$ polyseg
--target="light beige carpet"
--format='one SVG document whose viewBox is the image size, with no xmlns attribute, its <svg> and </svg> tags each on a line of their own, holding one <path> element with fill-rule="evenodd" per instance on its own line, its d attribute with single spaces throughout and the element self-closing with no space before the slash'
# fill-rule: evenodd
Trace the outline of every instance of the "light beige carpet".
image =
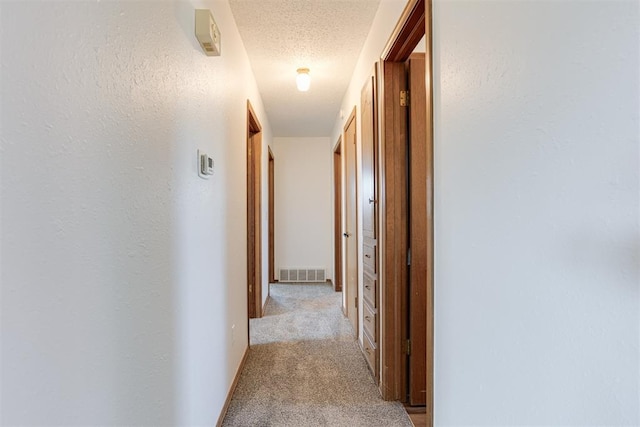
<svg viewBox="0 0 640 427">
<path fill-rule="evenodd" d="M 251 348 L 223 426 L 408 426 L 412 425 L 401 404 L 382 400 L 356 341 L 351 326 L 340 310 L 341 294 L 334 292 L 328 284 L 271 284 L 271 298 L 263 318 L 250 320 Z"/>
</svg>

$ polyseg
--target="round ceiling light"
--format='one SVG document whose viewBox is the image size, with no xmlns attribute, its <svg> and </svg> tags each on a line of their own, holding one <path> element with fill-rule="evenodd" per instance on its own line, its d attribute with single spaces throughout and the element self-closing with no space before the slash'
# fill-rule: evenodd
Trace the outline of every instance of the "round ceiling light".
<svg viewBox="0 0 640 427">
<path fill-rule="evenodd" d="M 298 68 L 297 71 L 296 84 L 299 91 L 304 92 L 308 91 L 310 87 L 311 80 L 309 72 L 311 71 L 307 68 Z"/>
</svg>

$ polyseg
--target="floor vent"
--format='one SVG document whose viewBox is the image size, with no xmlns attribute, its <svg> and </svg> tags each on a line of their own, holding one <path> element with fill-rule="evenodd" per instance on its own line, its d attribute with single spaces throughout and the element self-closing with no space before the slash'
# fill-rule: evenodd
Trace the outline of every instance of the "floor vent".
<svg viewBox="0 0 640 427">
<path fill-rule="evenodd" d="M 295 269 L 280 269 L 280 275 L 279 282 L 326 282 L 326 274 L 325 269 L 311 268 L 297 268 Z"/>
</svg>

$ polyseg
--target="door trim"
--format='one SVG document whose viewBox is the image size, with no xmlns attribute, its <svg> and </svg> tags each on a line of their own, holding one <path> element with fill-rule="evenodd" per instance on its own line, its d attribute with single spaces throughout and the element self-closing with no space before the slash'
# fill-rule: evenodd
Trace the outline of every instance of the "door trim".
<svg viewBox="0 0 640 427">
<path fill-rule="evenodd" d="M 257 318 L 262 317 L 262 252 L 261 205 L 262 135 L 262 128 L 249 100 L 247 100 L 247 222 L 247 282 L 248 314 L 249 318 Z"/>
<path fill-rule="evenodd" d="M 394 256 L 395 245 L 390 245 L 389 238 L 393 236 L 393 231 L 403 227 L 402 218 L 392 213 L 402 210 L 403 202 L 393 190 L 399 187 L 393 177 L 401 176 L 403 171 L 396 169 L 399 165 L 397 157 L 387 145 L 397 141 L 403 129 L 392 125 L 395 114 L 399 114 L 399 103 L 395 101 L 393 79 L 389 79 L 385 70 L 393 68 L 396 64 L 405 62 L 423 36 L 426 42 L 425 64 L 426 106 L 426 149 L 425 172 L 427 179 L 426 215 L 426 252 L 427 284 L 426 299 L 427 319 L 426 342 L 426 415 L 428 426 L 433 426 L 433 400 L 434 334 L 434 213 L 433 200 L 434 188 L 433 155 L 433 109 L 432 0 L 409 0 L 381 56 L 381 94 L 379 98 L 383 104 L 380 109 L 380 178 L 381 254 L 382 299 L 383 333 L 381 337 L 383 365 L 380 390 L 386 400 L 404 400 L 402 362 L 398 356 L 403 354 L 401 339 L 396 334 L 402 335 L 402 321 L 396 311 L 402 304 L 402 286 L 393 286 L 395 278 L 407 277 L 406 257 Z"/>
<path fill-rule="evenodd" d="M 427 37 L 427 54 L 430 54 L 431 24 L 431 0 L 409 0 L 390 37 L 381 56 L 382 60 L 396 62 L 405 62 L 409 57 L 422 38 L 426 33 Z"/>
</svg>

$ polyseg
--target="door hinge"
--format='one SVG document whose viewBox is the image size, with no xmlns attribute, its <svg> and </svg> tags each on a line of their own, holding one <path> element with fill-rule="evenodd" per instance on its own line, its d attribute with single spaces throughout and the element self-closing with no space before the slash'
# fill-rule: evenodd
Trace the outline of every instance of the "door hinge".
<svg viewBox="0 0 640 427">
<path fill-rule="evenodd" d="M 409 355 L 411 354 L 411 340 L 406 340 L 406 354 Z"/>
<path fill-rule="evenodd" d="M 411 248 L 409 248 L 407 254 L 407 265 L 410 266 L 411 264 Z"/>
<path fill-rule="evenodd" d="M 355 297 L 355 307 L 358 307 L 358 297 Z"/>
<path fill-rule="evenodd" d="M 403 90 L 404 91 L 400 91 L 400 106 L 406 107 L 407 106 L 410 104 L 410 95 L 409 91 Z"/>
</svg>

